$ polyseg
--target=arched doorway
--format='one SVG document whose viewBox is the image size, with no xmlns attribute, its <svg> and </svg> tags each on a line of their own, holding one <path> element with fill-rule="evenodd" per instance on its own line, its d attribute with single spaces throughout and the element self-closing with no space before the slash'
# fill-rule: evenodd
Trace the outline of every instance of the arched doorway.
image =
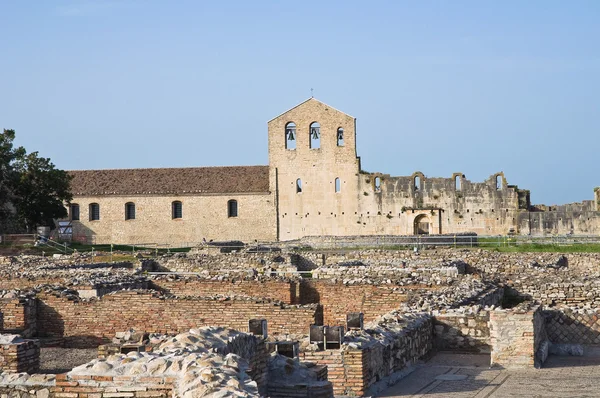
<svg viewBox="0 0 600 398">
<path fill-rule="evenodd" d="M 430 233 L 430 221 L 428 216 L 423 214 L 418 216 L 417 216 L 414 221 L 414 234 L 417 235 L 429 235 Z"/>
</svg>

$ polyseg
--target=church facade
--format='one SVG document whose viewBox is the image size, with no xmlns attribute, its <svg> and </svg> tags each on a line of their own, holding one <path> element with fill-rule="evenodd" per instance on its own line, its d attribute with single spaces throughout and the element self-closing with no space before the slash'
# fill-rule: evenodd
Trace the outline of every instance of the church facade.
<svg viewBox="0 0 600 398">
<path fill-rule="evenodd" d="M 297 239 L 307 236 L 326 236 L 440 234 L 474 232 L 481 235 L 530 234 L 598 234 L 600 230 L 600 191 L 596 189 L 594 200 L 554 207 L 530 206 L 529 191 L 508 184 L 502 172 L 496 173 L 481 183 L 471 182 L 459 171 L 448 178 L 429 178 L 418 171 L 409 176 L 394 177 L 387 174 L 363 172 L 357 152 L 355 118 L 311 97 L 268 122 L 269 166 L 206 167 L 151 169 L 92 170 L 71 171 L 74 201 L 68 206 L 74 239 L 91 243 L 109 243 L 132 244 L 157 243 L 190 246 L 206 240 L 276 241 Z"/>
</svg>

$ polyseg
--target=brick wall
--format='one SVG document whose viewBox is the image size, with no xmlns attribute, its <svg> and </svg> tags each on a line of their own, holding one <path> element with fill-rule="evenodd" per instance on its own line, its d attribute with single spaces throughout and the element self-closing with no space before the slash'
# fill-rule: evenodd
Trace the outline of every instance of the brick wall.
<svg viewBox="0 0 600 398">
<path fill-rule="evenodd" d="M 23 298 L 4 299 L 0 299 L 0 311 L 3 317 L 2 332 L 5 333 L 19 333 L 21 336 L 26 338 L 34 336 L 37 329 L 37 308 L 35 298 L 27 297 L 21 297 Z"/>
<path fill-rule="evenodd" d="M 365 322 L 371 321 L 378 317 L 395 309 L 399 308 L 400 304 L 407 300 L 406 292 L 393 285 L 345 285 L 341 283 L 332 283 L 328 281 L 302 281 L 299 287 L 300 303 L 309 303 L 320 302 L 323 307 L 324 325 L 346 325 L 346 314 L 350 312 L 363 312 Z"/>
<path fill-rule="evenodd" d="M 530 303 L 523 303 L 512 309 L 490 311 L 490 339 L 492 348 L 491 355 L 491 366 L 498 365 L 507 368 L 519 368 L 539 366 L 537 355 L 539 346 L 545 338 L 544 323 L 541 306 Z"/>
<path fill-rule="evenodd" d="M 320 365 L 328 365 L 328 379 L 333 385 L 335 395 L 361 396 L 371 394 L 377 383 L 396 372 L 403 370 L 429 354 L 433 346 L 432 323 L 431 318 L 426 320 L 409 323 L 397 332 L 383 344 L 378 342 L 368 345 L 364 348 L 350 349 L 346 346 L 341 350 L 307 351 L 300 354 L 302 360 L 316 363 Z"/>
<path fill-rule="evenodd" d="M 79 301 L 44 293 L 38 295 L 38 326 L 39 334 L 45 336 L 65 336 L 65 345 L 74 347 L 89 346 L 96 346 L 113 337 L 116 332 L 132 328 L 139 331 L 169 333 L 183 332 L 201 326 L 222 326 L 243 331 L 247 330 L 248 320 L 254 318 L 263 318 L 268 320 L 269 334 L 307 334 L 310 324 L 322 324 L 322 309 L 319 305 L 300 306 L 286 305 L 267 300 L 234 298 L 217 300 L 209 298 L 164 298 L 150 291 L 123 291 L 88 301 Z"/>
<path fill-rule="evenodd" d="M 101 397 L 159 398 L 163 398 L 172 397 L 175 379 L 172 377 L 152 377 L 118 376 L 80 375 L 73 375 L 63 374 L 56 377 L 56 385 L 52 387 L 50 392 L 52 397 L 61 398 L 78 398 Z"/>
<path fill-rule="evenodd" d="M 236 280 L 220 281 L 206 280 L 198 277 L 175 280 L 165 278 L 152 280 L 150 287 L 162 291 L 179 296 L 197 296 L 204 297 L 216 295 L 243 295 L 251 297 L 262 297 L 280 301 L 291 304 L 296 302 L 296 283 L 292 281 L 276 280 L 265 280 L 261 281 L 251 280 Z"/>
<path fill-rule="evenodd" d="M 24 340 L 20 342 L 8 344 L 0 344 L 0 371 L 4 372 L 15 373 L 25 372 L 30 373 L 37 373 L 40 365 L 40 345 L 39 341 L 33 340 Z"/>
</svg>

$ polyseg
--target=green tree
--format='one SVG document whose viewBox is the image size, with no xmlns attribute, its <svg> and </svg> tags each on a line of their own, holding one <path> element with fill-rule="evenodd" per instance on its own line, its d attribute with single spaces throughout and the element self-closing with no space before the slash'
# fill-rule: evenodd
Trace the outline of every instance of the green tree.
<svg viewBox="0 0 600 398">
<path fill-rule="evenodd" d="M 14 167 L 14 160 L 24 155 L 25 151 L 23 147 L 14 148 L 13 142 L 15 137 L 15 130 L 7 130 L 5 128 L 0 136 L 0 233 L 9 232 L 14 213 L 14 207 L 13 203 L 14 195 L 13 189 L 16 183 L 18 177 Z"/>
<path fill-rule="evenodd" d="M 54 164 L 47 158 L 40 157 L 37 151 L 27 154 L 23 147 L 14 148 L 13 143 L 16 133 L 12 130 L 5 130 L 0 137 L 0 232 L 6 232 L 12 219 L 16 222 L 20 230 L 30 232 L 37 226 L 54 226 L 54 219 L 68 216 L 64 203 L 72 201 L 72 195 L 70 191 L 70 177 L 67 172 L 55 168 Z"/>
</svg>

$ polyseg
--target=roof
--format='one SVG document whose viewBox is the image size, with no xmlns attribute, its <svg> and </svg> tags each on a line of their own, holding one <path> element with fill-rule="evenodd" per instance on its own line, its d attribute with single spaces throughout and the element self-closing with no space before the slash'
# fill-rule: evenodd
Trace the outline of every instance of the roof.
<svg viewBox="0 0 600 398">
<path fill-rule="evenodd" d="M 290 111 L 296 108 L 301 106 L 306 103 L 310 101 L 315 101 L 324 105 L 334 110 L 344 114 L 355 119 L 354 117 L 327 104 L 314 98 L 315 97 L 311 97 L 306 100 L 290 108 L 271 119 L 266 123 L 268 123 L 280 117 Z"/>
<path fill-rule="evenodd" d="M 263 193 L 269 191 L 269 166 L 229 166 L 223 167 L 167 168 L 88 170 L 77 170 L 68 172 L 73 178 L 71 182 L 71 189 L 74 196 L 111 195 L 164 194 L 184 194 L 197 193 L 220 194 L 249 193 Z"/>
</svg>

